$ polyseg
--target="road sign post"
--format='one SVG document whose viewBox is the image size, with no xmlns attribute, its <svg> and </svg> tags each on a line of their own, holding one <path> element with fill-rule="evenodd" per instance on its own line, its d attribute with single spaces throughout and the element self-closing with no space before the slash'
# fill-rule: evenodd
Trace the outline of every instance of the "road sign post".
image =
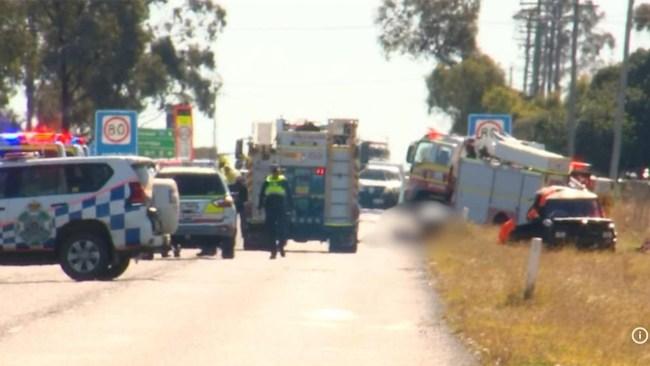
<svg viewBox="0 0 650 366">
<path fill-rule="evenodd" d="M 137 113 L 134 111 L 120 110 L 98 110 L 95 114 L 95 151 L 97 155 L 108 155 L 112 154 L 129 155 L 135 155 L 138 153 L 137 136 Z"/>
<path fill-rule="evenodd" d="M 497 133 L 503 134 L 512 135 L 512 119 L 511 115 L 499 114 L 471 114 L 468 119 L 468 136 L 479 138 Z"/>
</svg>

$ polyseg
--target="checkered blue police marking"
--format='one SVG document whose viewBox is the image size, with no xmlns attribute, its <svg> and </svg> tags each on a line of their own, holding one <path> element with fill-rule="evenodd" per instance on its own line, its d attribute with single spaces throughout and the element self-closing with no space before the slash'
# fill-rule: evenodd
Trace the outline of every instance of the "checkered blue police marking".
<svg viewBox="0 0 650 366">
<path fill-rule="evenodd" d="M 16 224 L 12 222 L 0 226 L 0 249 L 10 250 L 14 249 L 25 250 L 36 248 L 54 249 L 55 243 L 55 234 L 57 230 L 73 220 L 96 219 L 105 223 L 110 231 L 114 244 L 119 247 L 128 246 L 135 246 L 141 244 L 141 232 L 139 228 L 142 223 L 137 219 L 128 220 L 129 213 L 138 211 L 144 207 L 130 205 L 126 202 L 127 184 L 122 184 L 107 191 L 101 192 L 97 195 L 69 205 L 57 206 L 53 211 L 52 237 L 40 245 L 32 247 L 25 244 L 18 233 Z M 128 227 L 129 222 L 136 227 Z"/>
</svg>

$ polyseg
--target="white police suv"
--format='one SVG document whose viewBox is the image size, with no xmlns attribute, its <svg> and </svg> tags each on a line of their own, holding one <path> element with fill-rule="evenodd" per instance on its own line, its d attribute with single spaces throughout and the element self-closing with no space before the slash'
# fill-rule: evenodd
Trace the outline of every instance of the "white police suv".
<svg viewBox="0 0 650 366">
<path fill-rule="evenodd" d="M 156 166 L 151 159 L 139 157 L 99 157 L 32 159 L 22 157 L 6 158 L 0 162 L 0 263 L 8 264 L 59 263 L 66 274 L 74 280 L 112 279 L 121 275 L 127 268 L 132 257 L 143 252 L 153 251 L 163 246 L 165 237 L 161 233 L 157 210 L 151 206 L 152 189 Z"/>
</svg>

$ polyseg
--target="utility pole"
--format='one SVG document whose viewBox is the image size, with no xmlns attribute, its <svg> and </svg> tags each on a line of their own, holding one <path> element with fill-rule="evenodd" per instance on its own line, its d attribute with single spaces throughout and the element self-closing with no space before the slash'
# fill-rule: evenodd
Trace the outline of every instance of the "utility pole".
<svg viewBox="0 0 650 366">
<path fill-rule="evenodd" d="M 541 54 L 542 32 L 542 0 L 538 0 L 536 10 L 536 23 L 537 21 L 536 27 L 535 40 L 533 60 L 533 65 L 531 87 L 531 96 L 537 96 L 539 91 L 539 75 L 541 63 Z"/>
<path fill-rule="evenodd" d="M 576 109 L 577 97 L 576 93 L 577 73 L 577 54 L 578 38 L 580 14 L 580 5 L 579 0 L 574 0 L 572 40 L 571 63 L 571 78 L 570 85 L 567 122 L 568 132 L 568 155 L 572 158 L 575 154 L 576 117 Z"/>
<path fill-rule="evenodd" d="M 634 11 L 634 0 L 628 0 L 628 8 L 625 32 L 625 38 L 623 60 L 621 67 L 620 81 L 617 99 L 617 106 L 614 125 L 614 134 L 613 149 L 610 168 L 610 179 L 617 179 L 621 154 L 622 136 L 622 127 L 625 114 L 626 95 L 628 79 L 628 60 L 629 56 L 630 42 Z"/>
<path fill-rule="evenodd" d="M 528 92 L 529 69 L 530 67 L 530 55 L 531 45 L 532 27 L 533 13 L 528 11 L 527 15 L 526 24 L 525 62 L 524 73 L 524 78 L 523 87 L 524 93 Z"/>
<path fill-rule="evenodd" d="M 563 45 L 562 42 L 563 25 L 564 5 L 566 0 L 559 0 L 558 7 L 558 11 L 559 23 L 557 27 L 556 42 L 555 60 L 554 61 L 555 65 L 554 70 L 554 88 L 555 92 L 560 93 L 561 91 L 561 85 L 562 63 L 562 54 L 561 50 Z"/>
</svg>

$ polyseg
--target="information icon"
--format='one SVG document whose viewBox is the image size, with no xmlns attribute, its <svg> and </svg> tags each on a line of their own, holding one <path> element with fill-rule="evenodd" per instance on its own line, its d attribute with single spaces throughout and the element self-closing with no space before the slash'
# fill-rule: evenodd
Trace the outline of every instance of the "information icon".
<svg viewBox="0 0 650 366">
<path fill-rule="evenodd" d="M 638 327 L 633 330 L 631 335 L 632 339 L 633 342 L 639 345 L 642 345 L 648 342 L 650 336 L 648 330 L 642 327 Z"/>
</svg>

